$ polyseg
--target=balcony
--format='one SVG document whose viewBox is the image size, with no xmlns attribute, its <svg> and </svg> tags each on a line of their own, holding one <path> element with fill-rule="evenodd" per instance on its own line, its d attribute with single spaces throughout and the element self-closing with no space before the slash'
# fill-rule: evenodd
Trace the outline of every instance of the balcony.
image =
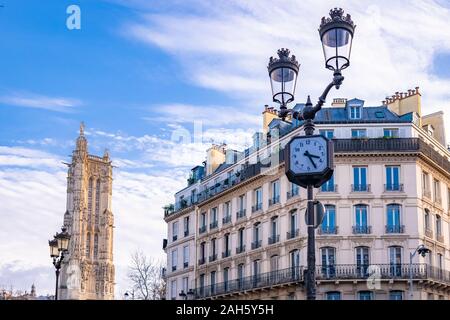
<svg viewBox="0 0 450 320">
<path fill-rule="evenodd" d="M 286 238 L 288 239 L 292 239 L 298 237 L 299 235 L 299 229 L 297 229 L 293 230 L 289 231 L 291 232 L 287 232 Z"/>
<path fill-rule="evenodd" d="M 177 270 L 177 266 L 175 265 L 173 266 L 172 267 L 172 272 L 176 271 Z"/>
<path fill-rule="evenodd" d="M 319 235 L 333 235 L 338 234 L 338 227 L 336 226 L 319 226 L 317 230 Z"/>
<path fill-rule="evenodd" d="M 400 233 L 404 233 L 404 225 L 386 225 L 385 228 L 385 232 L 389 234 L 395 233 L 399 234 Z"/>
<path fill-rule="evenodd" d="M 352 229 L 353 234 L 370 234 L 371 232 L 371 226 L 353 226 Z"/>
<path fill-rule="evenodd" d="M 236 254 L 239 254 L 245 252 L 245 245 L 242 245 L 236 248 Z"/>
<path fill-rule="evenodd" d="M 222 224 L 225 225 L 231 223 L 231 215 L 227 215 L 225 216 L 224 216 L 222 220 Z"/>
<path fill-rule="evenodd" d="M 337 192 L 337 188 L 338 188 L 337 184 L 329 184 L 325 183 L 327 184 L 323 184 L 319 190 L 321 191 L 319 192 Z"/>
<path fill-rule="evenodd" d="M 184 237 L 190 236 L 189 235 L 189 230 L 185 230 L 184 233 Z"/>
<path fill-rule="evenodd" d="M 236 212 L 236 219 L 238 220 L 242 219 L 246 217 L 246 209 L 241 209 L 243 210 L 238 210 L 240 211 Z"/>
<path fill-rule="evenodd" d="M 189 263 L 188 262 L 184 262 L 183 264 L 183 268 L 188 268 Z"/>
<path fill-rule="evenodd" d="M 262 243 L 262 240 L 258 240 L 253 242 L 252 241 L 251 246 L 252 250 L 261 247 Z"/>
<path fill-rule="evenodd" d="M 231 250 L 227 250 L 223 252 L 222 253 L 222 258 L 226 258 L 231 256 Z"/>
<path fill-rule="evenodd" d="M 387 192 L 402 192 L 404 191 L 403 184 L 384 184 L 384 191 Z"/>
<path fill-rule="evenodd" d="M 270 288 L 275 286 L 293 284 L 303 281 L 303 267 L 293 267 L 290 268 L 279 270 L 241 278 L 219 283 L 204 287 L 200 287 L 196 289 L 196 299 L 202 299 L 222 295 L 227 295 L 240 292 L 265 288 Z"/>
<path fill-rule="evenodd" d="M 289 199 L 299 195 L 299 188 L 297 188 L 292 190 L 288 192 L 287 193 L 287 199 Z"/>
<path fill-rule="evenodd" d="M 201 265 L 205 264 L 206 260 L 206 258 L 205 257 L 201 257 L 198 261 L 198 264 Z"/>
<path fill-rule="evenodd" d="M 270 199 L 269 200 L 269 206 L 271 206 L 279 203 L 280 201 L 280 196 L 276 196 Z"/>
<path fill-rule="evenodd" d="M 352 184 L 351 187 L 351 191 L 354 192 L 370 192 L 370 184 Z"/>
<path fill-rule="evenodd" d="M 172 238 L 172 242 L 173 242 L 177 241 L 177 237 L 178 239 L 177 235 L 173 235 Z"/>
<path fill-rule="evenodd" d="M 258 203 L 253 206 L 252 207 L 252 213 L 256 212 L 262 209 L 262 203 Z"/>
<path fill-rule="evenodd" d="M 272 235 L 272 236 L 268 238 L 268 243 L 269 245 L 274 244 L 278 242 L 279 242 L 280 236 L 281 235 Z"/>
<path fill-rule="evenodd" d="M 433 238 L 433 231 L 429 228 L 425 228 L 425 236 L 430 237 L 428 238 Z"/>
<path fill-rule="evenodd" d="M 218 227 L 218 221 L 216 220 L 210 223 L 210 230 L 214 229 Z"/>
<path fill-rule="evenodd" d="M 205 226 L 207 225 L 204 225 L 199 228 L 199 233 L 201 234 L 205 232 L 206 232 L 207 227 Z"/>
<path fill-rule="evenodd" d="M 213 262 L 213 261 L 217 260 L 217 254 L 213 253 L 215 254 L 210 255 L 209 258 L 209 262 Z"/>
</svg>

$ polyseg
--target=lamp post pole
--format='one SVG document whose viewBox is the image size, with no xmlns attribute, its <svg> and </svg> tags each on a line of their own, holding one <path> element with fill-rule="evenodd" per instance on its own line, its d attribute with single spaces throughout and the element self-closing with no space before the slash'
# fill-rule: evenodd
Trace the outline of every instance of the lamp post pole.
<svg viewBox="0 0 450 320">
<path fill-rule="evenodd" d="M 409 258 L 409 299 L 412 300 L 413 300 L 413 282 L 412 263 L 413 259 L 417 252 L 418 253 L 422 255 L 422 257 L 425 257 L 427 253 L 431 252 L 430 251 L 425 245 L 421 244 L 413 251 L 415 252 L 410 252 Z"/>
<path fill-rule="evenodd" d="M 56 281 L 55 290 L 55 300 L 58 300 L 58 296 L 59 278 L 61 266 L 64 259 L 65 255 L 68 251 L 70 236 L 67 231 L 66 227 L 63 227 L 61 233 L 57 233 L 54 237 L 54 239 L 49 241 L 50 255 L 53 260 L 53 264 L 55 268 Z"/>
</svg>

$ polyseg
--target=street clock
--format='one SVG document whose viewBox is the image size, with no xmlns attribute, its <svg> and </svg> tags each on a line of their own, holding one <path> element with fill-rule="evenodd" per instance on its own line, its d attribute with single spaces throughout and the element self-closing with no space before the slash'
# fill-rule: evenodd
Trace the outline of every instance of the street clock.
<svg viewBox="0 0 450 320">
<path fill-rule="evenodd" d="M 285 168 L 285 172 L 290 182 L 297 184 L 305 188 L 309 185 L 311 185 L 317 188 L 330 179 L 333 174 L 333 142 L 322 135 L 312 135 L 310 136 L 300 136 L 292 138 L 286 146 L 285 151 L 285 157 L 286 161 Z"/>
</svg>

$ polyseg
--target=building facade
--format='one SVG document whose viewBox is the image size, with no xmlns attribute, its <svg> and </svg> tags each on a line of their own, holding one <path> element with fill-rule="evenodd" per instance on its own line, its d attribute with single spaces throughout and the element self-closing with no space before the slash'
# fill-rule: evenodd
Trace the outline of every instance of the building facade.
<svg viewBox="0 0 450 320">
<path fill-rule="evenodd" d="M 417 88 L 406 93 L 397 93 L 376 107 L 366 107 L 361 99 L 334 99 L 332 106 L 321 110 L 316 116 L 316 134 L 325 135 L 334 141 L 334 173 L 332 179 L 315 191 L 315 198 L 325 206 L 325 215 L 322 223 L 316 230 L 316 274 L 318 299 L 450 299 L 450 153 L 446 146 L 442 112 L 424 116 L 421 112 L 421 94 Z M 304 272 L 306 265 L 307 228 L 305 222 L 306 190 L 290 183 L 284 173 L 284 146 L 294 136 L 303 135 L 302 123 L 294 119 L 278 120 L 277 111 L 266 106 L 263 115 L 263 133 L 255 133 L 253 146 L 242 152 L 227 150 L 225 146 L 214 146 L 208 150 L 206 166 L 193 168 L 187 187 L 175 193 L 175 204 L 166 208 L 165 217 L 168 227 L 168 239 L 164 241 L 168 264 L 166 276 L 168 286 L 167 299 L 305 299 Z M 416 254 L 410 262 L 410 255 L 422 243 L 432 251 L 424 257 Z M 185 225 L 186 217 L 190 232 L 180 233 L 178 229 Z M 410 292 L 410 275 L 414 281 Z"/>
<path fill-rule="evenodd" d="M 84 132 L 83 123 L 80 127 L 80 133 L 76 143 L 76 148 L 73 152 L 72 161 L 68 166 L 67 189 L 67 210 L 64 215 L 64 226 L 66 226 L 71 237 L 69 244 L 69 252 L 63 262 L 60 278 L 59 295 L 60 299 L 91 300 L 106 300 L 114 298 L 114 276 L 115 272 L 113 261 L 113 228 L 114 221 L 111 208 L 112 186 L 112 167 L 108 152 L 101 157 L 88 154 L 87 142 Z"/>
</svg>

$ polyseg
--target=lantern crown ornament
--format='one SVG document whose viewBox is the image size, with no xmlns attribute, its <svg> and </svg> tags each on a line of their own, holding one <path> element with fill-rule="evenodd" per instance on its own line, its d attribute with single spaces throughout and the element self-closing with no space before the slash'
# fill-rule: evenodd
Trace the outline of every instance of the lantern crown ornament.
<svg viewBox="0 0 450 320">
<path fill-rule="evenodd" d="M 322 18 L 320 26 L 319 31 L 321 34 L 321 36 L 327 31 L 331 28 L 335 28 L 337 23 L 343 26 L 347 26 L 348 29 L 353 33 L 356 26 L 353 21 L 350 14 L 346 14 L 344 17 L 344 10 L 341 8 L 333 8 L 335 9 L 331 9 L 329 13 L 330 17 L 322 17 Z"/>
<path fill-rule="evenodd" d="M 287 48 L 282 48 L 277 51 L 278 57 L 279 58 L 270 57 L 269 61 L 268 68 L 269 73 L 275 69 L 283 67 L 287 67 L 292 69 L 296 71 L 298 73 L 300 65 L 298 61 L 296 60 L 296 56 L 294 55 L 289 56 L 291 51 Z"/>
</svg>

